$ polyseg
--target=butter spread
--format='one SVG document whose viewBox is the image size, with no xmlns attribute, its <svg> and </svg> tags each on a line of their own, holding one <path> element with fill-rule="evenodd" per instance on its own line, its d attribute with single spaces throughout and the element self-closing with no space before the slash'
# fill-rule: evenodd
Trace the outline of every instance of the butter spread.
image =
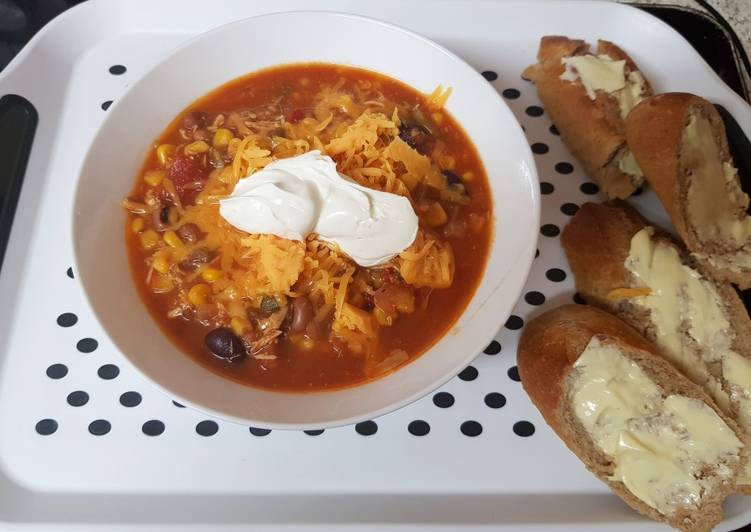
<svg viewBox="0 0 751 532">
<path fill-rule="evenodd" d="M 622 482 L 635 496 L 664 515 L 670 515 L 680 508 L 697 506 L 705 492 L 717 477 L 728 479 L 732 477 L 732 466 L 739 460 L 742 443 L 716 413 L 702 401 L 672 394 L 664 399 L 660 389 L 636 363 L 624 356 L 618 347 L 604 342 L 594 335 L 575 363 L 570 390 L 575 415 L 600 450 L 613 460 L 615 468 L 611 479 Z M 706 475 L 707 465 L 714 471 L 714 475 Z"/>
<path fill-rule="evenodd" d="M 709 364 L 721 360 L 730 349 L 729 323 L 721 306 L 719 297 L 711 283 L 707 282 L 694 270 L 683 264 L 675 246 L 653 238 L 654 231 L 653 227 L 646 227 L 632 237 L 629 253 L 624 266 L 641 285 L 650 288 L 650 294 L 629 299 L 632 303 L 650 311 L 650 318 L 655 328 L 656 342 L 670 360 L 695 382 L 706 389 L 724 410 L 728 410 L 729 400 L 718 379 L 709 373 Z"/>
<path fill-rule="evenodd" d="M 418 230 L 418 219 L 408 199 L 402 196 L 361 186 L 348 177 L 338 173 L 334 160 L 316 150 L 297 156 L 275 161 L 248 177 L 239 180 L 230 196 L 220 200 L 220 215 L 235 227 L 246 232 L 272 234 L 286 239 L 303 240 L 311 233 L 316 233 L 321 240 L 334 243 L 361 266 L 368 267 L 385 263 L 412 244 Z"/>
<path fill-rule="evenodd" d="M 745 215 L 750 199 L 740 188 L 737 171 L 732 164 L 722 161 L 719 149 L 709 120 L 697 112 L 691 114 L 682 134 L 682 167 L 690 172 L 687 199 L 687 213 L 692 226 L 701 241 L 720 240 L 729 241 L 737 247 L 743 246 L 751 237 L 751 219 Z"/>
<path fill-rule="evenodd" d="M 632 237 L 629 254 L 624 264 L 641 285 L 650 288 L 650 294 L 630 299 L 634 305 L 650 310 L 650 320 L 655 327 L 656 341 L 665 356 L 708 393 L 726 413 L 737 412 L 737 418 L 745 432 L 751 432 L 751 362 L 733 350 L 730 325 L 719 295 L 714 286 L 696 271 L 683 264 L 676 246 L 653 238 L 654 228 L 646 227 Z M 721 378 L 710 373 L 710 366 L 727 382 L 724 388 Z M 751 464 L 745 470 L 751 482 Z"/>
<path fill-rule="evenodd" d="M 638 177 L 643 177 L 643 173 L 630 149 L 629 150 L 626 146 L 618 157 L 617 161 L 617 166 L 623 173 Z"/>
<path fill-rule="evenodd" d="M 644 98 L 645 86 L 645 80 L 639 71 L 632 71 L 626 74 L 626 61 L 613 59 L 607 55 L 586 55 L 564 57 L 560 60 L 566 68 L 559 78 L 565 81 L 573 82 L 580 80 L 589 98 L 593 100 L 596 98 L 596 92 L 601 91 L 613 96 L 618 100 L 621 117 L 625 118 L 634 106 Z"/>
</svg>

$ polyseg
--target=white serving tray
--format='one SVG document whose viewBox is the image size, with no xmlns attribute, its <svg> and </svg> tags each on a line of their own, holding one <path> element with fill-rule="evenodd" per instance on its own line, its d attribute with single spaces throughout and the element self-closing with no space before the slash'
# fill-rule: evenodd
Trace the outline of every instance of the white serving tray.
<svg viewBox="0 0 751 532">
<path fill-rule="evenodd" d="M 311 9 L 359 13 L 403 25 L 445 45 L 480 70 L 498 74 L 492 85 L 509 96 L 506 100 L 526 129 L 530 143 L 544 143 L 550 151 L 535 156 L 544 188 L 542 222 L 548 235 L 567 224 L 569 205 L 600 199 L 579 189 L 586 179 L 550 128 L 548 116 L 529 116 L 527 108 L 540 105 L 533 87 L 519 78 L 523 68 L 534 61 L 539 36 L 552 34 L 611 39 L 629 51 L 659 91 L 682 90 L 699 93 L 726 107 L 751 135 L 751 109 L 718 78 L 684 39 L 668 26 L 638 10 L 612 3 L 463 0 L 366 1 L 300 0 L 201 2 L 197 0 L 88 1 L 57 18 L 34 38 L 0 76 L 0 94 L 17 93 L 29 99 L 39 111 L 39 124 L 0 280 L 0 512 L 0 530 L 207 530 L 380 529 L 390 525 L 412 530 L 491 528 L 495 530 L 645 531 L 665 528 L 637 516 L 592 477 L 546 426 L 513 377 L 518 330 L 499 324 L 500 354 L 478 354 L 474 368 L 441 388 L 455 399 L 450 408 L 438 408 L 432 396 L 377 420 L 377 433 L 365 437 L 352 426 L 329 430 L 319 435 L 274 431 L 269 434 L 217 420 L 214 436 L 199 436 L 195 427 L 208 417 L 194 410 L 179 408 L 141 379 L 103 333 L 87 305 L 77 281 L 66 274 L 72 263 L 70 224 L 73 189 L 85 151 L 105 113 L 101 104 L 118 98 L 127 87 L 171 49 L 192 36 L 232 20 L 268 12 Z M 573 283 L 557 236 L 542 236 L 525 293 L 538 291 L 546 300 L 539 306 L 539 293 L 521 299 L 513 313 L 523 319 L 573 299 Z M 731 497 L 720 530 L 733 530 L 751 521 L 751 498 Z M 647 192 L 635 201 L 652 219 L 665 220 L 654 198 Z M 148 420 L 160 420 L 166 428 L 160 436 L 146 436 L 141 429 Z M 413 436 L 407 428 L 415 419 L 429 423 L 428 435 Z M 56 420 L 57 430 L 48 436 L 37 433 L 37 423 L 46 419 Z M 142 400 L 137 407 L 121 406 L 121 394 L 136 391 Z M 502 394 L 506 401 L 502 408 L 489 408 L 484 401 L 488 393 Z M 483 432 L 474 438 L 461 433 L 466 421 L 479 422 Z M 573 163 L 574 172 L 565 176 L 554 169 L 559 162 Z M 531 423 L 536 432 L 527 438 L 516 434 L 526 427 L 520 421 Z M 52 364 L 64 364 L 68 374 L 55 380 L 55 369 Z M 110 74 L 112 65 L 125 65 L 126 73 Z M 231 53 L 264 53 L 260 50 L 227 50 Z M 108 427 L 100 437 L 90 433 Z"/>
</svg>

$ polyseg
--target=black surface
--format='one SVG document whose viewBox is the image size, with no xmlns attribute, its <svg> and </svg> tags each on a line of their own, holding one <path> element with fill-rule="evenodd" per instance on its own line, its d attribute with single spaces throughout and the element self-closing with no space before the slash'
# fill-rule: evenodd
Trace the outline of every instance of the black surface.
<svg viewBox="0 0 751 532">
<path fill-rule="evenodd" d="M 5 95 L 0 100 L 0 266 L 2 265 L 19 196 L 38 119 L 37 112 L 31 103 L 23 97 L 16 95 Z"/>
<path fill-rule="evenodd" d="M 748 100 L 747 91 L 738 68 L 742 68 L 730 40 L 730 36 L 722 26 L 709 15 L 694 11 L 668 6 L 649 6 L 634 4 L 638 7 L 664 21 L 678 31 L 691 44 L 722 79 L 737 93 L 743 98 Z"/>
</svg>

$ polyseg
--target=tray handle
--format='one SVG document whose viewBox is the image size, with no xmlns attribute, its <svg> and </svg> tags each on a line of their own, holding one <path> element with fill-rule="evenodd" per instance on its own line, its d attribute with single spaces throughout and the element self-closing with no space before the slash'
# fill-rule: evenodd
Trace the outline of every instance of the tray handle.
<svg viewBox="0 0 751 532">
<path fill-rule="evenodd" d="M 10 234 L 12 224 L 18 201 L 38 121 L 38 114 L 33 104 L 21 96 L 13 94 L 6 94 L 0 98 L 0 268 L 3 261 Z"/>
</svg>

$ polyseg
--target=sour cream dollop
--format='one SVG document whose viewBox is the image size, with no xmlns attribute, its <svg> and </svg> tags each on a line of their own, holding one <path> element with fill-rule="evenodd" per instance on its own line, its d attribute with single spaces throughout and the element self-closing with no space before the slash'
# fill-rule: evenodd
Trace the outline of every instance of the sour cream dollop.
<svg viewBox="0 0 751 532">
<path fill-rule="evenodd" d="M 409 200 L 405 197 L 364 187 L 337 171 L 335 161 L 316 150 L 295 157 L 277 160 L 250 176 L 239 180 L 230 196 L 220 201 L 220 214 L 229 223 L 238 229 L 250 233 L 273 234 L 282 238 L 301 241 L 314 232 L 323 240 L 335 244 L 358 264 L 367 267 L 385 263 L 412 244 L 417 234 L 418 220 Z"/>
</svg>

